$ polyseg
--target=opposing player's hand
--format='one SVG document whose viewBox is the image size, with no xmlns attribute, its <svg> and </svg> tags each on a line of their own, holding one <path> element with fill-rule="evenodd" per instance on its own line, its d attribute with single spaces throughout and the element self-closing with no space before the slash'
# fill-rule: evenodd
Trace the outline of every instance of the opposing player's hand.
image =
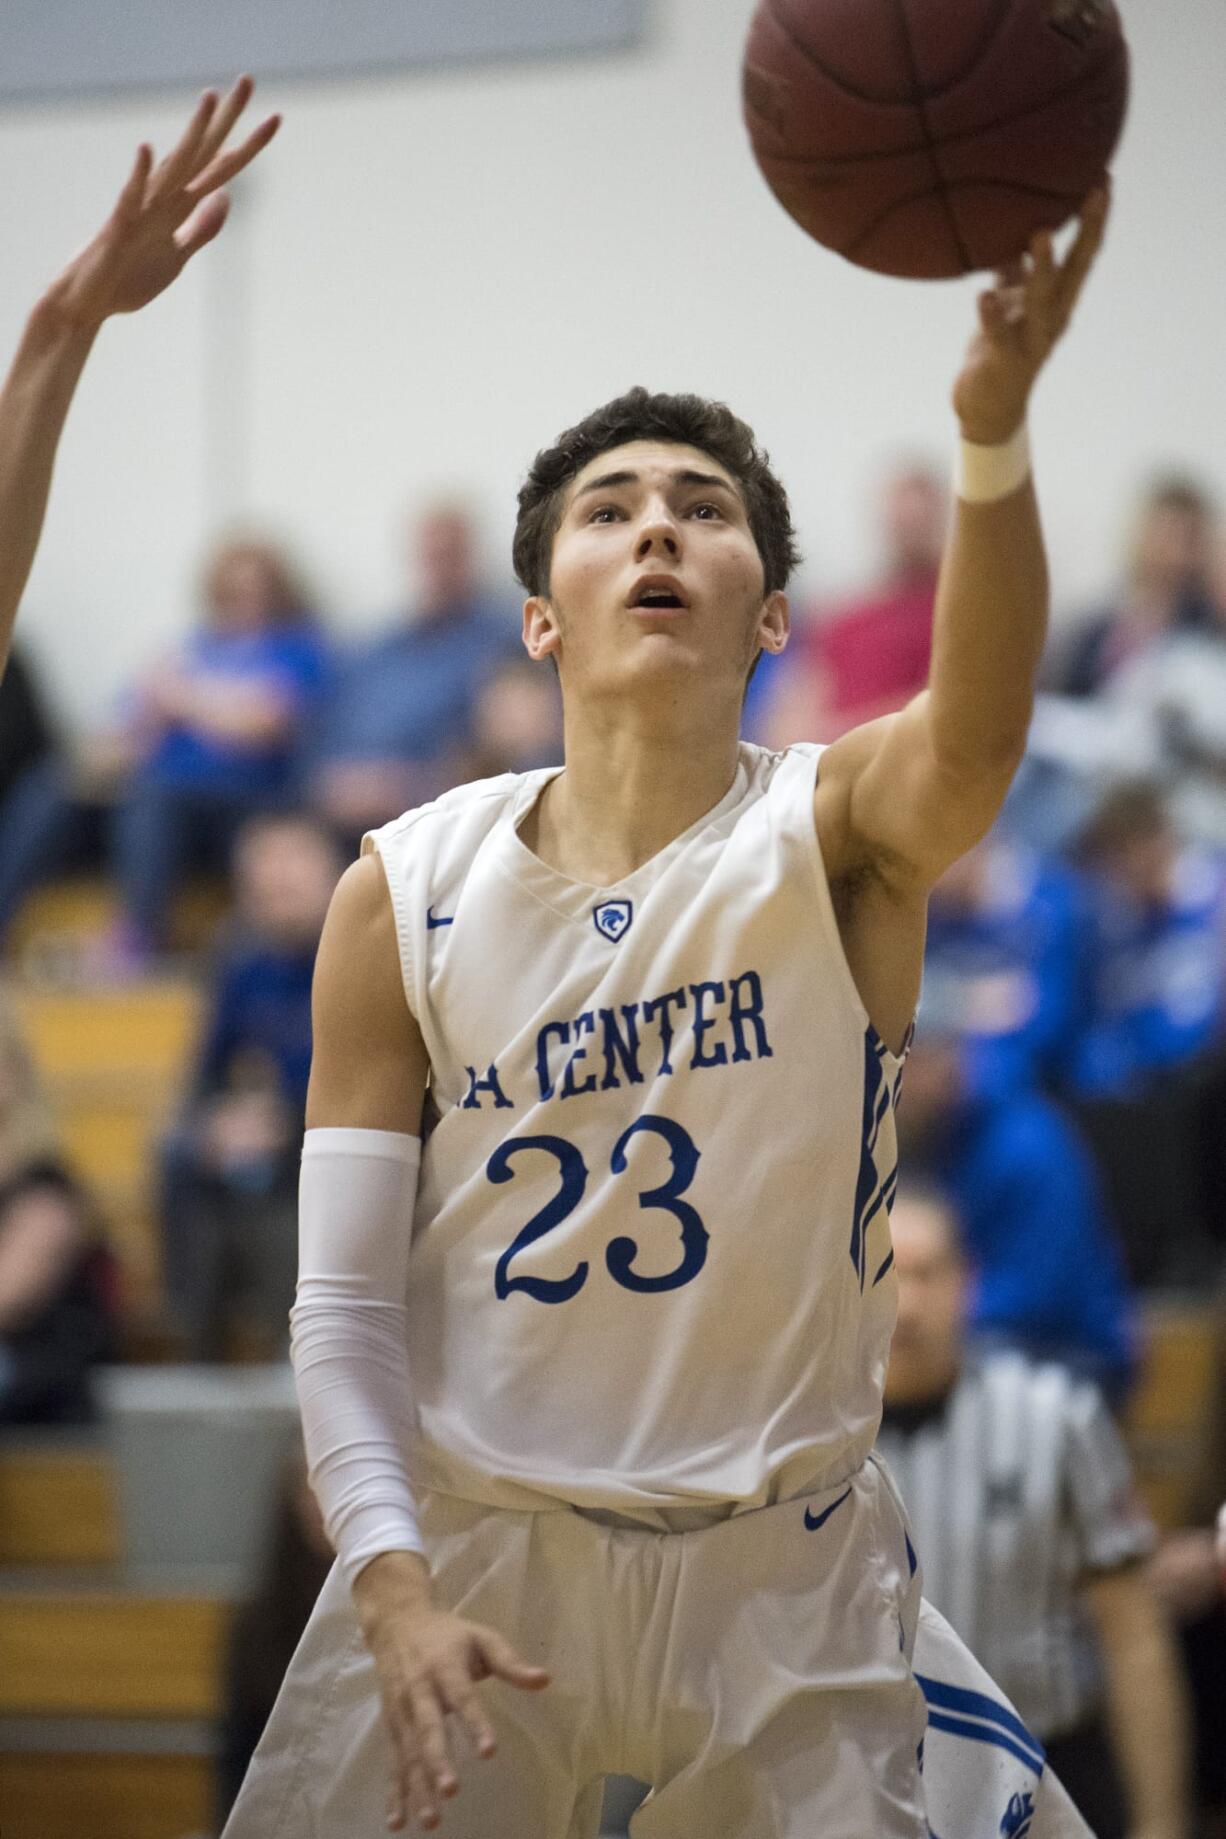
<svg viewBox="0 0 1226 1839">
<path fill-rule="evenodd" d="M 1089 195 L 1082 208 L 1077 233 L 1062 262 L 1056 259 L 1052 234 L 1044 231 L 1033 236 L 1027 254 L 996 275 L 994 285 L 978 297 L 979 325 L 954 388 L 953 401 L 965 439 L 990 446 L 1007 440 L 1023 421 L 1032 387 L 1046 359 L 1065 330 L 1103 240 L 1110 204 L 1108 185 Z"/>
<path fill-rule="evenodd" d="M 442 1803 L 459 1792 L 459 1781 L 450 1753 L 447 1719 L 453 1715 L 464 1727 L 477 1756 L 489 1759 L 496 1750 L 494 1732 L 477 1688 L 483 1680 L 496 1679 L 524 1690 L 540 1690 L 550 1683 L 546 1670 L 523 1662 L 505 1639 L 493 1629 L 440 1608 L 415 1592 L 393 1604 L 386 1593 L 381 1603 L 372 1591 L 363 1601 L 362 1580 L 382 1562 L 377 1560 L 360 1575 L 355 1590 L 364 1633 L 378 1672 L 384 1714 L 392 1739 L 394 1760 L 387 1815 L 388 1828 L 398 1831 L 415 1818 L 426 1831 L 440 1826 Z"/>
<path fill-rule="evenodd" d="M 178 145 L 156 166 L 150 145 L 139 147 L 133 167 L 107 222 L 49 289 L 42 304 L 44 311 L 79 330 L 92 333 L 111 315 L 137 311 L 164 291 L 195 253 L 219 234 L 230 206 L 224 187 L 257 157 L 276 132 L 281 118 L 272 114 L 235 146 L 226 145 L 255 88 L 251 77 L 243 76 L 223 99 L 213 90 L 204 92 Z"/>
</svg>

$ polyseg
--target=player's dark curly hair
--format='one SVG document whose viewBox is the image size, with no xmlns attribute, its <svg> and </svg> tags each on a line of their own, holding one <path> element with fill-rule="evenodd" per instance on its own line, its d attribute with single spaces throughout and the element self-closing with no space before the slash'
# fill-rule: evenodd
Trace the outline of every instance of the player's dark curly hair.
<svg viewBox="0 0 1226 1839">
<path fill-rule="evenodd" d="M 640 385 L 594 411 L 537 454 L 520 492 L 512 556 L 516 575 L 530 595 L 548 595 L 553 542 L 562 518 L 567 485 L 598 455 L 635 440 L 660 440 L 695 447 L 714 458 L 737 482 L 763 566 L 765 594 L 784 588 L 800 558 L 785 488 L 769 467 L 769 455 L 758 447 L 752 429 L 725 405 L 690 394 L 652 394 Z"/>
</svg>

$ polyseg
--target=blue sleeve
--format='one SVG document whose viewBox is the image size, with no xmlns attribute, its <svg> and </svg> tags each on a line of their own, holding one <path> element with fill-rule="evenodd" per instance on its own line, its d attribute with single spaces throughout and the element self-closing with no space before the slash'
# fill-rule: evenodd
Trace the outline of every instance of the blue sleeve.
<svg viewBox="0 0 1226 1839">
<path fill-rule="evenodd" d="M 315 699 L 327 681 L 329 667 L 328 651 L 321 634 L 311 627 L 302 630 L 285 632 L 278 637 L 272 656 L 273 668 L 300 705 Z"/>
<path fill-rule="evenodd" d="M 973 1217 L 979 1222 L 979 1242 L 970 1246 L 979 1268 L 972 1309 L 972 1326 L 987 1330 L 1014 1331 L 1079 1352 L 1113 1370 L 1128 1371 L 1134 1358 L 1130 1306 L 1120 1257 L 1090 1153 L 1067 1121 L 1052 1107 L 1037 1102 L 998 1124 L 990 1150 L 974 1175 L 979 1191 Z"/>
</svg>

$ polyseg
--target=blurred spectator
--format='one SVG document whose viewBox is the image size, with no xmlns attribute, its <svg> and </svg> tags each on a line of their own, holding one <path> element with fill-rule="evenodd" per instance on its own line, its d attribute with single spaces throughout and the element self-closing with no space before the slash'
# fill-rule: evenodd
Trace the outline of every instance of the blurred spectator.
<svg viewBox="0 0 1226 1839">
<path fill-rule="evenodd" d="M 1048 1760 L 1099 1839 L 1141 1835 L 1186 1839 L 1186 1710 L 1175 1646 L 1141 1567 L 1154 1538 L 1117 1431 L 1095 1388 L 1055 1366 L 1034 1366 L 1015 1353 L 994 1353 L 972 1362 L 963 1343 L 968 1281 L 954 1214 L 940 1193 L 903 1188 L 893 1207 L 891 1225 L 899 1287 L 899 1312 L 887 1377 L 880 1447 L 899 1485 L 910 1516 L 923 1571 L 925 1596 L 945 1615 L 1046 1746 Z"/>
<path fill-rule="evenodd" d="M 243 820 L 287 796 L 296 744 L 326 678 L 326 653 L 322 633 L 287 559 L 270 543 L 250 539 L 225 542 L 210 559 L 203 580 L 204 621 L 180 652 L 138 686 L 131 699 L 129 721 L 114 750 L 114 764 L 132 769 L 117 812 L 114 861 L 136 954 L 164 945 L 168 903 L 186 869 L 223 869 Z"/>
<path fill-rule="evenodd" d="M 898 709 L 927 686 L 936 584 L 949 515 L 944 479 L 925 464 L 910 462 L 898 465 L 885 479 L 879 509 L 884 566 L 882 578 L 876 588 L 819 614 L 802 640 L 804 652 L 792 677 L 780 688 L 770 725 L 772 745 L 783 746 L 796 739 L 833 739 L 854 726 Z"/>
<path fill-rule="evenodd" d="M 300 731 L 324 683 L 328 661 L 323 636 L 288 559 L 274 546 L 259 539 L 236 539 L 218 546 L 202 577 L 203 619 L 195 635 L 126 696 L 120 728 L 85 743 L 78 776 L 86 789 L 69 789 L 65 774 L 43 770 L 0 845 L 0 929 L 6 924 L 30 886 L 93 851 L 82 846 L 97 822 L 99 804 L 114 802 L 110 852 L 126 910 L 123 928 L 110 953 L 118 964 L 137 963 L 165 944 L 169 903 L 186 871 L 224 868 L 238 826 L 255 811 L 282 803 L 288 794 Z"/>
<path fill-rule="evenodd" d="M 483 683 L 519 646 L 518 632 L 501 606 L 479 589 L 476 576 L 475 534 L 467 514 L 456 506 L 440 506 L 427 511 L 414 526 L 411 563 L 419 587 L 415 598 L 385 635 L 361 649 L 342 670 L 306 752 L 306 775 L 311 803 L 353 849 L 363 832 L 473 776 L 474 710 Z"/>
<path fill-rule="evenodd" d="M 10 1005 L 0 997 L 0 1426 L 85 1422 L 95 1415 L 88 1374 L 96 1362 L 118 1357 L 117 1268 L 84 1194 L 66 1169 L 31 1059 Z"/>
<path fill-rule="evenodd" d="M 163 1149 L 161 1209 L 166 1287 L 175 1329 L 188 1359 L 223 1358 L 234 1321 L 257 1335 L 270 1359 L 285 1352 L 296 1276 L 296 1189 L 311 1052 L 310 992 L 314 958 L 323 919 L 341 867 L 333 839 L 312 818 L 286 815 L 255 819 L 241 832 L 234 858 L 238 927 L 218 966 L 194 1084 L 184 1116 Z"/>
<path fill-rule="evenodd" d="M 34 672 L 19 647 L 13 650 L 0 684 L 0 934 L 2 938 L 26 890 L 39 878 L 44 845 L 57 813 L 65 803 L 66 789 L 62 761 Z"/>
<path fill-rule="evenodd" d="M 555 672 L 524 657 L 508 659 L 485 683 L 477 697 L 474 715 L 473 777 L 491 777 L 503 773 L 520 773 L 562 762 L 563 749 L 561 696 Z"/>
<path fill-rule="evenodd" d="M 1015 1348 L 1036 1358 L 1057 1360 L 1098 1382 L 1110 1398 L 1118 1401 L 1132 1380 L 1135 1362 L 1134 1320 L 1117 1241 L 1090 1152 L 1061 1108 L 1032 1089 L 980 1094 L 967 1085 L 963 1044 L 927 1024 L 921 1007 L 920 1026 L 910 1053 L 898 1125 L 904 1169 L 933 1177 L 952 1198 L 975 1272 L 967 1326 L 979 1341 Z"/>
<path fill-rule="evenodd" d="M 1091 1012 L 1068 1069 L 1075 1089 L 1092 1096 L 1141 1097 L 1164 1073 L 1190 1067 L 1220 1045 L 1226 1004 L 1226 861 L 1179 842 L 1157 787 L 1137 781 L 1110 792 L 1081 838 L 1079 853 L 1091 881 Z"/>
<path fill-rule="evenodd" d="M 1226 837 L 1226 803 L 1211 765 L 1225 733 L 1214 688 L 1226 688 L 1226 638 L 1215 618 L 1211 561 L 1213 518 L 1208 498 L 1193 481 L 1174 476 L 1156 481 L 1141 505 L 1127 576 L 1114 599 L 1054 642 L 1031 725 L 1026 756 L 1003 812 L 1003 827 L 1043 849 L 1070 847 L 1105 792 L 1135 775 L 1179 773 L 1207 752 L 1204 771 L 1185 795 L 1190 815 L 1206 835 Z"/>
<path fill-rule="evenodd" d="M 937 1016 L 962 1039 L 961 1072 L 968 1094 L 984 1099 L 1054 1079 L 1069 1056 L 1082 1017 L 1086 899 L 1079 881 L 1064 865 L 995 832 L 953 865 L 931 893 L 924 966 L 923 1011 L 931 1028 Z"/>
<path fill-rule="evenodd" d="M 1125 578 L 1112 599 L 1079 622 L 1071 635 L 1055 648 L 1048 673 L 1049 687 L 1073 698 L 1100 695 L 1119 671 L 1152 654 L 1173 631 L 1200 628 L 1212 622 L 1210 578 L 1214 513 L 1207 495 L 1196 481 L 1178 474 L 1155 479 L 1143 498 L 1137 516 Z"/>
<path fill-rule="evenodd" d="M 308 1478 L 305 1457 L 300 1447 L 287 1464 L 279 1490 L 259 1580 L 254 1595 L 240 1608 L 231 1627 L 226 1653 L 215 1797 L 215 1825 L 218 1832 L 224 1826 L 276 1698 L 290 1660 L 331 1567 L 333 1555 Z"/>
</svg>

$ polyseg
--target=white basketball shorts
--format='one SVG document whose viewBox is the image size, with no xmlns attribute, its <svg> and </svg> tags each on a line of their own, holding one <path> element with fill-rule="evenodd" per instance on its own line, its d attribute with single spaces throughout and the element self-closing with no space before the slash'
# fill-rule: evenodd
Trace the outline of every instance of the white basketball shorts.
<svg viewBox="0 0 1226 1839">
<path fill-rule="evenodd" d="M 597 1833 L 604 1776 L 630 1774 L 652 1785 L 630 1828 L 641 1839 L 929 1839 L 919 1755 L 926 1724 L 925 1699 L 911 1672 L 911 1655 L 920 1606 L 919 1581 L 898 1497 L 882 1467 L 872 1458 L 848 1481 L 806 1498 L 730 1516 L 691 1532 L 655 1532 L 565 1509 L 528 1513 L 494 1510 L 440 1495 L 422 1497 L 420 1515 L 438 1595 L 459 1613 L 499 1629 L 526 1660 L 549 1668 L 552 1684 L 531 1694 L 494 1681 L 483 1689 L 499 1743 L 493 1759 L 476 1760 L 458 1728 L 452 1736 L 461 1792 L 443 1807 L 443 1832 L 455 1839 L 588 1839 Z M 333 1567 L 293 1662 L 222 1839 L 378 1839 L 385 1834 L 391 1755 L 374 1673 L 341 1572 Z"/>
</svg>

